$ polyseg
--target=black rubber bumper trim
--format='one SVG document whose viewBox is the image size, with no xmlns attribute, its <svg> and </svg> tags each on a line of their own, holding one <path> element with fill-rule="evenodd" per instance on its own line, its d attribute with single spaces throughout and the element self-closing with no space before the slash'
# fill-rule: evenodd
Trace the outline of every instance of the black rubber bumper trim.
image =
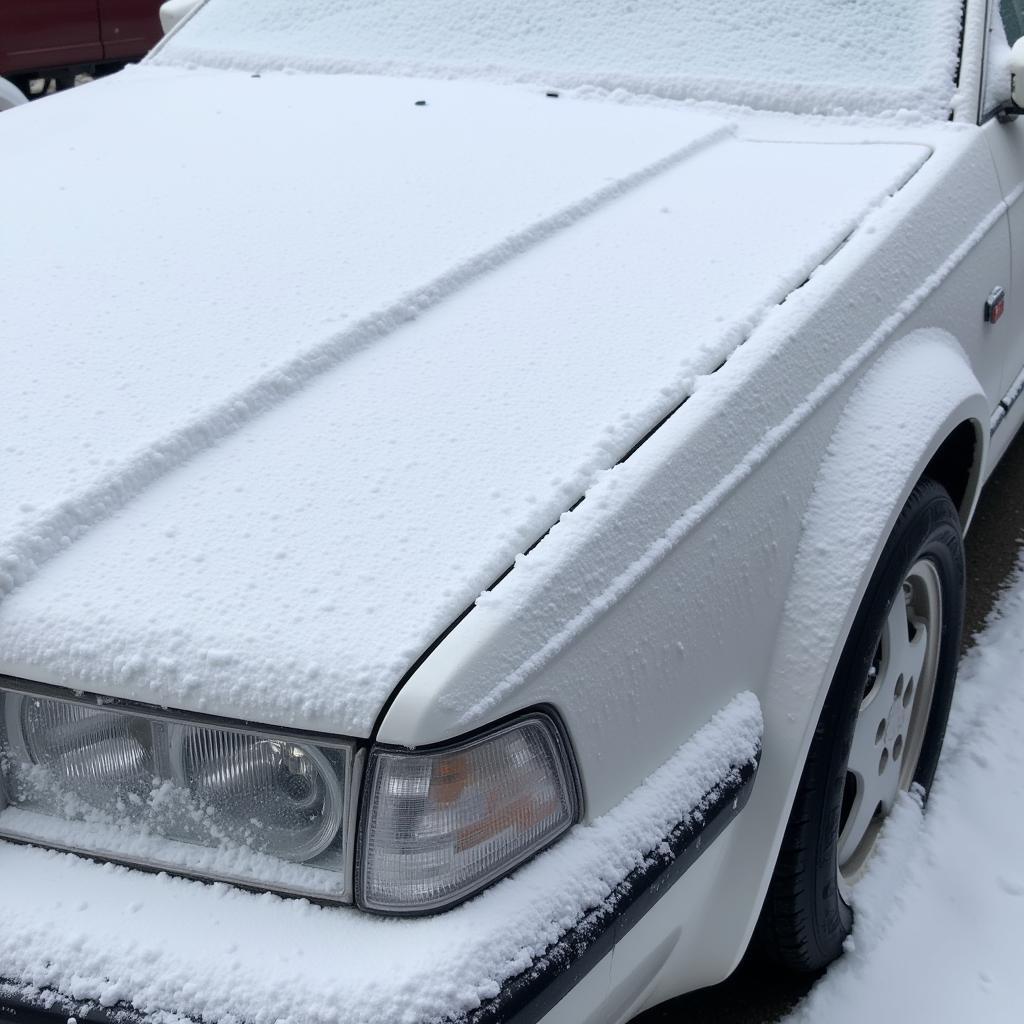
<svg viewBox="0 0 1024 1024">
<path fill-rule="evenodd" d="M 0 981 L 0 1024 L 54 1024 L 58 1021 L 65 1023 L 70 1019 L 91 1024 L 126 1024 L 143 1021 L 138 1013 L 132 1009 L 118 1006 L 106 1009 L 93 1002 L 75 1002 L 48 990 L 41 993 L 35 992 L 31 993 L 24 987 Z"/>
<path fill-rule="evenodd" d="M 674 828 L 656 852 L 630 873 L 598 908 L 594 909 L 535 961 L 530 968 L 505 983 L 498 995 L 473 1011 L 453 1019 L 452 1024 L 536 1024 L 562 1000 L 591 971 L 685 873 L 745 806 L 752 790 L 760 758 L 759 754 L 748 763 L 734 769 L 728 777 L 705 797 L 689 817 Z M 129 1024 L 146 1020 L 140 1013 L 122 1004 L 107 1009 L 93 1003 L 76 1003 L 50 992 L 27 996 L 23 987 L 0 981 L 0 1024 L 54 1024 L 71 1016 L 83 1024 Z"/>
</svg>

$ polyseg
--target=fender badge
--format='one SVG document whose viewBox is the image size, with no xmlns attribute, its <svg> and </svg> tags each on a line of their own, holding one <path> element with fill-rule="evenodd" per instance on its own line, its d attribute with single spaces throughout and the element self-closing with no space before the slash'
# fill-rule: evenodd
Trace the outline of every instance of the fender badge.
<svg viewBox="0 0 1024 1024">
<path fill-rule="evenodd" d="M 992 292 L 986 301 L 984 313 L 985 322 L 993 325 L 999 322 L 1005 311 L 1005 290 L 1001 287 L 997 287 Z"/>
</svg>

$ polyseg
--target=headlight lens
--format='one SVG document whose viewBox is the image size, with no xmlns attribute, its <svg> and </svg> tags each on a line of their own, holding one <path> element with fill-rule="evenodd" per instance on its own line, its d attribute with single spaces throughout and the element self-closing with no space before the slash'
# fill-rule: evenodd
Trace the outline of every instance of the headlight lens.
<svg viewBox="0 0 1024 1024">
<path fill-rule="evenodd" d="M 107 707 L 0 688 L 0 835 L 155 868 L 256 885 L 327 900 L 350 899 L 350 832 L 345 817 L 356 749 L 350 742 L 322 742 L 262 731 L 194 725 L 157 713 Z"/>
<path fill-rule="evenodd" d="M 367 909 L 391 913 L 414 913 L 440 909 L 466 898 L 552 842 L 572 825 L 579 813 L 578 793 L 567 745 L 553 720 L 538 713 L 442 751 L 417 752 L 377 749 L 370 756 L 360 840 L 358 902 Z"/>
<path fill-rule="evenodd" d="M 11 707 L 12 736 L 19 738 L 27 756 L 27 763 L 38 767 L 38 771 L 28 773 L 25 780 L 27 786 L 33 778 L 40 784 L 45 773 L 66 780 L 65 790 L 98 803 L 104 803 L 117 791 L 142 792 L 153 775 L 153 755 L 151 735 L 147 724 L 126 717 L 99 712 L 84 706 L 56 701 L 6 698 L 18 705 Z"/>
<path fill-rule="evenodd" d="M 391 914 L 427 913 L 454 905 L 508 872 L 563 834 L 580 816 L 579 790 L 568 743 L 553 717 L 538 711 L 469 739 L 423 752 L 374 747 L 363 784 L 362 823 L 357 857 L 354 824 L 364 752 L 354 742 L 194 721 L 172 712 L 52 694 L 52 688 L 0 678 L 0 836 L 152 869 L 253 886 L 330 902 L 352 902 L 354 862 L 358 862 L 358 902 L 364 909 Z"/>
<path fill-rule="evenodd" d="M 344 800 L 339 781 L 325 756 L 314 747 L 287 740 L 224 731 L 189 727 L 179 730 L 172 747 L 175 775 L 183 779 L 190 795 L 214 817 L 232 827 L 237 841 L 257 845 L 261 850 L 289 860 L 309 861 L 328 849 L 340 828 Z"/>
</svg>

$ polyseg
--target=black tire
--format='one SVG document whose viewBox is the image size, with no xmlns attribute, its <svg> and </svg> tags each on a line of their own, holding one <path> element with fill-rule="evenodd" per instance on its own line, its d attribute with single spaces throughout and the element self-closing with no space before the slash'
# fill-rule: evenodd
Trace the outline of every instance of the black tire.
<svg viewBox="0 0 1024 1024">
<path fill-rule="evenodd" d="M 778 859 L 754 936 L 752 953 L 798 973 L 816 973 L 839 956 L 853 923 L 853 912 L 840 891 L 838 854 L 851 746 L 860 709 L 888 614 L 911 568 L 926 558 L 937 572 L 941 592 L 942 610 L 938 657 L 932 700 L 913 782 L 926 794 L 932 783 L 941 750 L 958 668 L 965 599 L 965 573 L 961 522 L 951 498 L 939 484 L 925 478 L 915 487 L 896 523 L 877 564 L 841 656 L 814 735 Z"/>
</svg>

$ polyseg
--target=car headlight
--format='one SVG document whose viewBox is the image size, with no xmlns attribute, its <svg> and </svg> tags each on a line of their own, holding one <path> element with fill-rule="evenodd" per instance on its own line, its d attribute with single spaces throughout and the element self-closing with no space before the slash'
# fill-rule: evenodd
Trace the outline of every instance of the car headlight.
<svg viewBox="0 0 1024 1024">
<path fill-rule="evenodd" d="M 0 688 L 0 836 L 149 867 L 336 901 L 351 899 L 351 830 L 346 819 L 356 751 L 354 743 L 315 740 L 269 731 L 193 723 L 171 715 Z"/>
<path fill-rule="evenodd" d="M 537 712 L 469 740 L 424 753 L 375 748 L 368 764 L 359 847 L 357 900 L 363 908 L 388 913 L 420 913 L 445 908 L 465 899 L 554 841 L 574 823 L 579 813 L 579 795 L 566 741 L 551 718 Z"/>
<path fill-rule="evenodd" d="M 472 738 L 427 751 L 372 748 L 364 781 L 361 770 L 367 752 L 354 741 L 255 728 L 133 705 L 53 693 L 53 688 L 0 678 L 0 837 L 143 867 L 333 902 L 356 902 L 367 910 L 392 914 L 429 913 L 456 904 L 514 868 L 564 833 L 580 816 L 579 789 L 567 741 L 552 716 L 537 711 Z M 362 813 L 356 886 L 355 817 L 362 788 Z"/>
</svg>

